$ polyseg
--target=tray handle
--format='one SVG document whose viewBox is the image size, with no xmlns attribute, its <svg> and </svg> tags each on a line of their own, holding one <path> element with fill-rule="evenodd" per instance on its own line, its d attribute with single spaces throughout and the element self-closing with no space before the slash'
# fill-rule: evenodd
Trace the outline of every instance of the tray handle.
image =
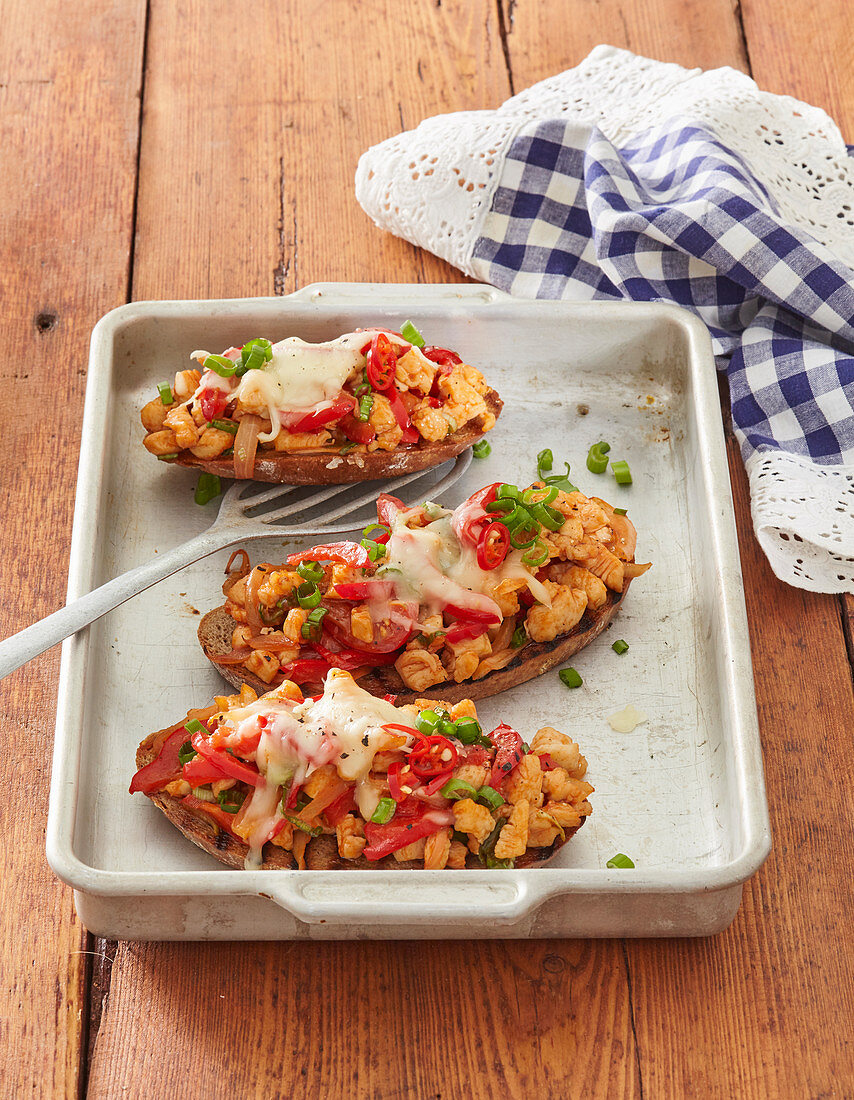
<svg viewBox="0 0 854 1100">
<path fill-rule="evenodd" d="M 431 878 L 401 883 L 401 875 L 411 875 L 419 872 L 392 872 L 394 878 L 373 881 L 361 880 L 358 872 L 347 872 L 346 887 L 338 879 L 325 881 L 293 871 L 286 880 L 279 871 L 275 880 L 259 892 L 305 923 L 336 925 L 363 922 L 383 926 L 414 922 L 441 922 L 465 915 L 481 924 L 486 921 L 503 925 L 515 923 L 527 915 L 544 899 L 539 892 L 531 889 L 528 881 L 499 872 L 490 872 L 490 882 L 442 883 L 443 872 L 425 872 Z"/>
</svg>

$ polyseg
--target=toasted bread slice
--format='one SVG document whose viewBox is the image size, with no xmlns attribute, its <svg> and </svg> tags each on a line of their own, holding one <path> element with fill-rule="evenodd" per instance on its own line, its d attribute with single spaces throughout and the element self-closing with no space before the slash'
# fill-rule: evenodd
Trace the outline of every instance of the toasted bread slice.
<svg viewBox="0 0 854 1100">
<path fill-rule="evenodd" d="M 606 602 L 597 610 L 587 609 L 578 624 L 569 632 L 549 642 L 537 643 L 529 642 L 507 667 L 489 673 L 480 679 L 438 685 L 434 690 L 440 691 L 443 698 L 452 703 L 468 698 L 475 700 L 493 695 L 534 678 L 567 661 L 596 638 L 612 621 L 618 612 L 630 584 L 628 578 L 620 594 L 608 590 Z M 244 682 L 260 693 L 270 690 L 270 686 L 239 665 L 229 667 L 216 663 L 214 657 L 232 652 L 231 638 L 237 623 L 222 606 L 203 616 L 198 628 L 198 637 L 206 656 L 212 661 L 222 676 L 238 689 Z M 359 679 L 359 685 L 378 697 L 387 694 L 397 695 L 399 705 L 413 702 L 424 694 L 406 687 L 393 664 L 377 668 Z"/>
<path fill-rule="evenodd" d="M 247 844 L 221 829 L 207 814 L 187 808 L 180 799 L 161 790 L 147 795 L 184 836 L 223 864 L 236 869 L 242 869 L 249 849 Z M 370 861 L 363 856 L 354 861 L 339 857 L 335 836 L 325 835 L 313 839 L 305 851 L 306 870 L 423 869 L 423 863 L 412 861 L 398 861 L 392 855 L 378 861 Z M 565 829 L 564 837 L 547 848 L 530 848 L 516 860 L 516 868 L 528 868 L 544 863 L 584 824 L 584 816 L 579 827 Z M 136 755 L 137 769 L 142 768 L 154 760 L 164 739 L 184 723 L 178 723 L 166 729 L 150 734 L 138 747 Z M 295 869 L 297 864 L 291 853 L 268 842 L 264 847 L 262 869 Z M 477 869 L 482 867 L 476 855 L 469 854 L 466 865 Z"/>
<path fill-rule="evenodd" d="M 457 456 L 484 436 L 484 430 L 471 423 L 441 441 L 432 443 L 422 439 L 416 445 L 392 451 L 379 450 L 368 453 L 333 454 L 326 451 L 304 451 L 289 453 L 259 449 L 256 455 L 253 479 L 261 482 L 306 485 L 341 484 L 388 478 L 432 468 Z M 235 478 L 233 458 L 198 459 L 188 451 L 183 451 L 171 462 L 175 465 L 197 468 L 222 477 Z M 484 398 L 488 408 L 497 419 L 504 405 L 496 391 L 489 389 Z"/>
</svg>

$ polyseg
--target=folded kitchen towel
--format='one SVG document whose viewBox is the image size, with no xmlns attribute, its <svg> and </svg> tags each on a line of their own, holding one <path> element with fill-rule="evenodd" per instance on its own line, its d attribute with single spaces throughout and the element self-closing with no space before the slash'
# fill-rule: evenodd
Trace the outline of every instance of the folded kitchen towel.
<svg viewBox="0 0 854 1100">
<path fill-rule="evenodd" d="M 778 578 L 811 591 L 854 592 L 854 164 L 835 124 L 822 111 L 787 97 L 761 92 L 750 78 L 729 68 L 706 72 L 662 64 L 602 45 L 579 66 L 512 97 L 496 110 L 440 115 L 365 152 L 356 174 L 356 197 L 376 223 L 513 295 L 546 299 L 669 301 L 693 311 L 709 326 L 719 367 L 729 378 L 733 423 L 748 473 L 755 532 Z"/>
</svg>

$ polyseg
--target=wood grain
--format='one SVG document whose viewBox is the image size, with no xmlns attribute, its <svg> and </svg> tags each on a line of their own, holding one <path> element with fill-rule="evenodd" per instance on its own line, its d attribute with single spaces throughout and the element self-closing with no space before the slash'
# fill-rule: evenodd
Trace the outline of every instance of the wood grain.
<svg viewBox="0 0 854 1100">
<path fill-rule="evenodd" d="M 50 0 L 39 5 L 17 2 L 4 5 L 4 33 L 0 38 L 0 144 L 6 154 L 0 180 L 0 287 L 4 313 L 3 397 L 6 414 L 0 438 L 0 467 L 4 472 L 3 553 L 0 566 L 4 635 L 22 627 L 63 604 L 89 331 L 100 314 L 125 300 L 134 187 L 144 3 L 106 4 L 92 0 L 69 5 Z M 7 793 L 0 816 L 4 835 L 3 907 L 0 924 L 0 1095 L 9 1096 L 75 1097 L 78 1093 L 82 1040 L 86 1025 L 86 939 L 73 911 L 71 892 L 55 880 L 44 861 L 44 836 L 59 654 L 56 649 L 2 683 L 2 719 L 7 748 L 0 761 L 0 781 Z"/>
</svg>

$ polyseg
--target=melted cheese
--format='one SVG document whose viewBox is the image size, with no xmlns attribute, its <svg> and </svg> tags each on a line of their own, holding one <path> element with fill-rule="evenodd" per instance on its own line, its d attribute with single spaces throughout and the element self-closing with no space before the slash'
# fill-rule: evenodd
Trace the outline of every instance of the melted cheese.
<svg viewBox="0 0 854 1100">
<path fill-rule="evenodd" d="M 261 850 L 281 816 L 279 808 L 281 787 L 291 780 L 301 786 L 315 768 L 334 762 L 341 779 L 356 783 L 356 800 L 363 817 L 369 819 L 376 807 L 379 796 L 369 778 L 374 756 L 388 744 L 388 733 L 381 728 L 390 723 L 407 726 L 415 732 L 411 711 L 399 709 L 389 702 L 376 698 L 360 688 L 348 673 L 333 669 L 327 676 L 323 695 L 316 701 L 308 700 L 299 704 L 283 697 L 275 690 L 246 706 L 224 712 L 222 723 L 240 738 L 256 731 L 259 717 L 266 720 L 254 759 L 264 780 L 249 795 L 238 829 L 251 848 L 244 863 L 248 869 L 261 866 Z"/>
</svg>

